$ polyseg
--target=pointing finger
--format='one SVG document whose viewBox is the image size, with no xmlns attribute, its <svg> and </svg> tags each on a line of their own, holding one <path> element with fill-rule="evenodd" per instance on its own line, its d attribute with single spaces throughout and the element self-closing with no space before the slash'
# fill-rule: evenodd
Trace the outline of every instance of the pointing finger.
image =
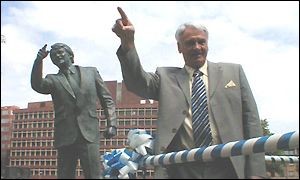
<svg viewBox="0 0 300 180">
<path fill-rule="evenodd" d="M 127 15 L 125 13 L 122 9 L 123 8 L 117 7 L 118 10 L 121 16 L 122 20 L 122 22 L 125 26 L 128 25 L 128 20 L 129 22 Z"/>
<path fill-rule="evenodd" d="M 47 44 L 45 44 L 42 49 L 45 50 L 46 50 Z"/>
</svg>

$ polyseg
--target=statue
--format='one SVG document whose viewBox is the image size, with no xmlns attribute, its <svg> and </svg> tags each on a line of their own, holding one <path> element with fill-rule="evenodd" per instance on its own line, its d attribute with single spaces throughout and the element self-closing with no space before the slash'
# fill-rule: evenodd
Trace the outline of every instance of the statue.
<svg viewBox="0 0 300 180">
<path fill-rule="evenodd" d="M 34 62 L 31 75 L 31 85 L 34 90 L 42 94 L 51 94 L 55 112 L 54 131 L 54 146 L 57 150 L 58 154 L 58 179 L 74 179 L 77 162 L 78 157 L 80 159 L 85 179 L 99 179 L 101 174 L 100 165 L 99 140 L 100 142 L 99 123 L 97 113 L 97 96 L 99 99 L 107 121 L 107 126 L 103 137 L 110 138 L 117 134 L 116 126 L 117 120 L 115 110 L 115 104 L 108 89 L 107 88 L 96 67 L 85 67 L 74 65 L 74 54 L 70 47 L 63 43 L 56 43 L 52 46 L 50 51 L 46 51 L 47 43 L 40 49 Z M 52 61 L 59 69 L 58 74 L 47 74 L 45 78 L 42 77 L 43 65 L 43 61 L 49 54 Z"/>
</svg>

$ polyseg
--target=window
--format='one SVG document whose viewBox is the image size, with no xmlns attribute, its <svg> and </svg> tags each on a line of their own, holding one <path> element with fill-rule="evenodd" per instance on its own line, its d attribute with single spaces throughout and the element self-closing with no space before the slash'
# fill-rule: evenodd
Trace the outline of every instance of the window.
<svg viewBox="0 0 300 180">
<path fill-rule="evenodd" d="M 100 126 L 106 126 L 106 121 L 100 121 Z"/>
<path fill-rule="evenodd" d="M 124 120 L 125 119 L 119 119 L 118 122 L 119 126 L 124 126 L 125 125 Z"/>
<path fill-rule="evenodd" d="M 5 118 L 1 118 L 1 124 L 4 123 L 9 123 L 9 119 Z"/>
<path fill-rule="evenodd" d="M 126 109 L 125 114 L 126 112 L 126 116 L 131 116 L 131 110 L 130 109 Z"/>
<path fill-rule="evenodd" d="M 151 124 L 151 120 L 150 119 L 146 119 L 145 121 L 145 125 L 146 125 L 150 126 Z"/>
<path fill-rule="evenodd" d="M 8 110 L 1 110 L 1 115 L 8 115 L 9 114 Z"/>
<path fill-rule="evenodd" d="M 128 126 L 131 124 L 129 119 L 126 119 L 125 121 L 125 125 Z"/>
<path fill-rule="evenodd" d="M 54 113 L 52 112 L 49 113 L 50 118 L 53 118 L 54 117 Z"/>
<path fill-rule="evenodd" d="M 140 116 L 144 116 L 145 112 L 144 114 L 144 109 L 139 109 L 139 114 Z"/>
<path fill-rule="evenodd" d="M 43 118 L 43 114 L 41 113 L 39 113 L 39 119 L 42 119 Z"/>
<path fill-rule="evenodd" d="M 147 116 L 151 115 L 151 109 L 146 109 L 146 114 Z"/>
<path fill-rule="evenodd" d="M 124 110 L 123 109 L 119 109 L 118 113 L 119 111 L 119 116 L 124 116 Z"/>
<path fill-rule="evenodd" d="M 117 135 L 120 136 L 125 136 L 125 130 L 123 129 L 117 129 Z"/>
<path fill-rule="evenodd" d="M 132 119 L 131 121 L 131 125 L 134 126 L 138 125 L 137 124 L 137 119 Z"/>
</svg>

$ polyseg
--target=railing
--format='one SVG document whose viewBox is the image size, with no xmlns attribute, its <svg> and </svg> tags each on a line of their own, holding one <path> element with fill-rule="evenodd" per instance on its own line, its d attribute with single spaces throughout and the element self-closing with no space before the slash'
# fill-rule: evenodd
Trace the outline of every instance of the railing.
<svg viewBox="0 0 300 180">
<path fill-rule="evenodd" d="M 104 164 L 106 168 L 106 177 L 110 177 L 110 173 L 112 169 L 119 171 L 118 178 L 126 178 L 131 173 L 137 172 L 138 168 L 145 168 L 148 166 L 161 166 L 180 163 L 196 161 L 212 161 L 217 158 L 222 158 L 234 156 L 247 155 L 255 153 L 270 152 L 274 152 L 278 150 L 284 150 L 299 149 L 299 133 L 296 131 L 283 134 L 277 134 L 244 140 L 231 142 L 224 144 L 220 144 L 207 147 L 202 147 L 189 150 L 185 150 L 177 152 L 171 152 L 166 154 L 152 155 L 147 154 L 145 146 L 149 148 L 149 144 L 152 138 L 142 130 L 135 130 L 129 134 L 128 139 L 130 143 L 130 149 L 123 148 L 123 150 L 114 150 L 112 154 L 108 154 L 104 155 Z M 266 156 L 266 162 L 270 161 L 275 162 L 279 161 L 284 162 L 288 161 L 291 162 L 299 163 L 299 157 L 270 156 Z M 299 176 L 299 167 L 298 169 L 298 178 Z"/>
<path fill-rule="evenodd" d="M 268 176 L 273 179 L 299 179 L 299 156 L 275 156 L 271 155 L 273 156 L 265 156 L 266 164 L 266 165 L 268 169 Z"/>
<path fill-rule="evenodd" d="M 278 150 L 282 150 L 299 149 L 299 132 L 293 132 L 282 134 L 276 134 L 269 136 L 265 136 L 257 138 L 253 138 L 248 140 L 244 140 L 231 142 L 224 144 L 215 145 L 204 148 L 197 148 L 190 150 L 185 150 L 177 152 L 173 152 L 165 154 L 146 156 L 143 157 L 139 162 L 140 165 L 145 166 L 151 165 L 153 166 L 173 164 L 178 163 L 195 161 L 199 160 L 204 161 L 210 161 L 216 158 L 222 157 L 221 158 L 233 156 L 246 155 L 263 152 L 274 152 Z"/>
</svg>

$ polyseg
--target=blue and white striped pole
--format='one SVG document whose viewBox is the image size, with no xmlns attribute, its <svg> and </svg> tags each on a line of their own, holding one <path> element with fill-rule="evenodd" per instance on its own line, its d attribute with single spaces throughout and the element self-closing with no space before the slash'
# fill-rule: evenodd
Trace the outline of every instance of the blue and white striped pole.
<svg viewBox="0 0 300 180">
<path fill-rule="evenodd" d="M 216 158 L 221 158 L 233 156 L 246 155 L 263 152 L 274 152 L 279 149 L 283 150 L 294 149 L 299 148 L 299 132 L 293 132 L 282 134 L 275 134 L 270 136 L 266 136 L 245 140 L 230 142 L 229 143 L 210 146 L 209 147 L 197 148 L 190 150 L 185 150 L 177 152 L 173 152 L 165 154 L 145 156 L 139 161 L 140 166 L 147 166 L 151 165 L 153 166 L 173 164 L 195 161 L 199 160 L 204 162 L 206 161 L 210 161 Z"/>
<path fill-rule="evenodd" d="M 274 162 L 289 163 L 299 163 L 299 156 L 265 156 L 265 161 L 270 162 Z"/>
</svg>

